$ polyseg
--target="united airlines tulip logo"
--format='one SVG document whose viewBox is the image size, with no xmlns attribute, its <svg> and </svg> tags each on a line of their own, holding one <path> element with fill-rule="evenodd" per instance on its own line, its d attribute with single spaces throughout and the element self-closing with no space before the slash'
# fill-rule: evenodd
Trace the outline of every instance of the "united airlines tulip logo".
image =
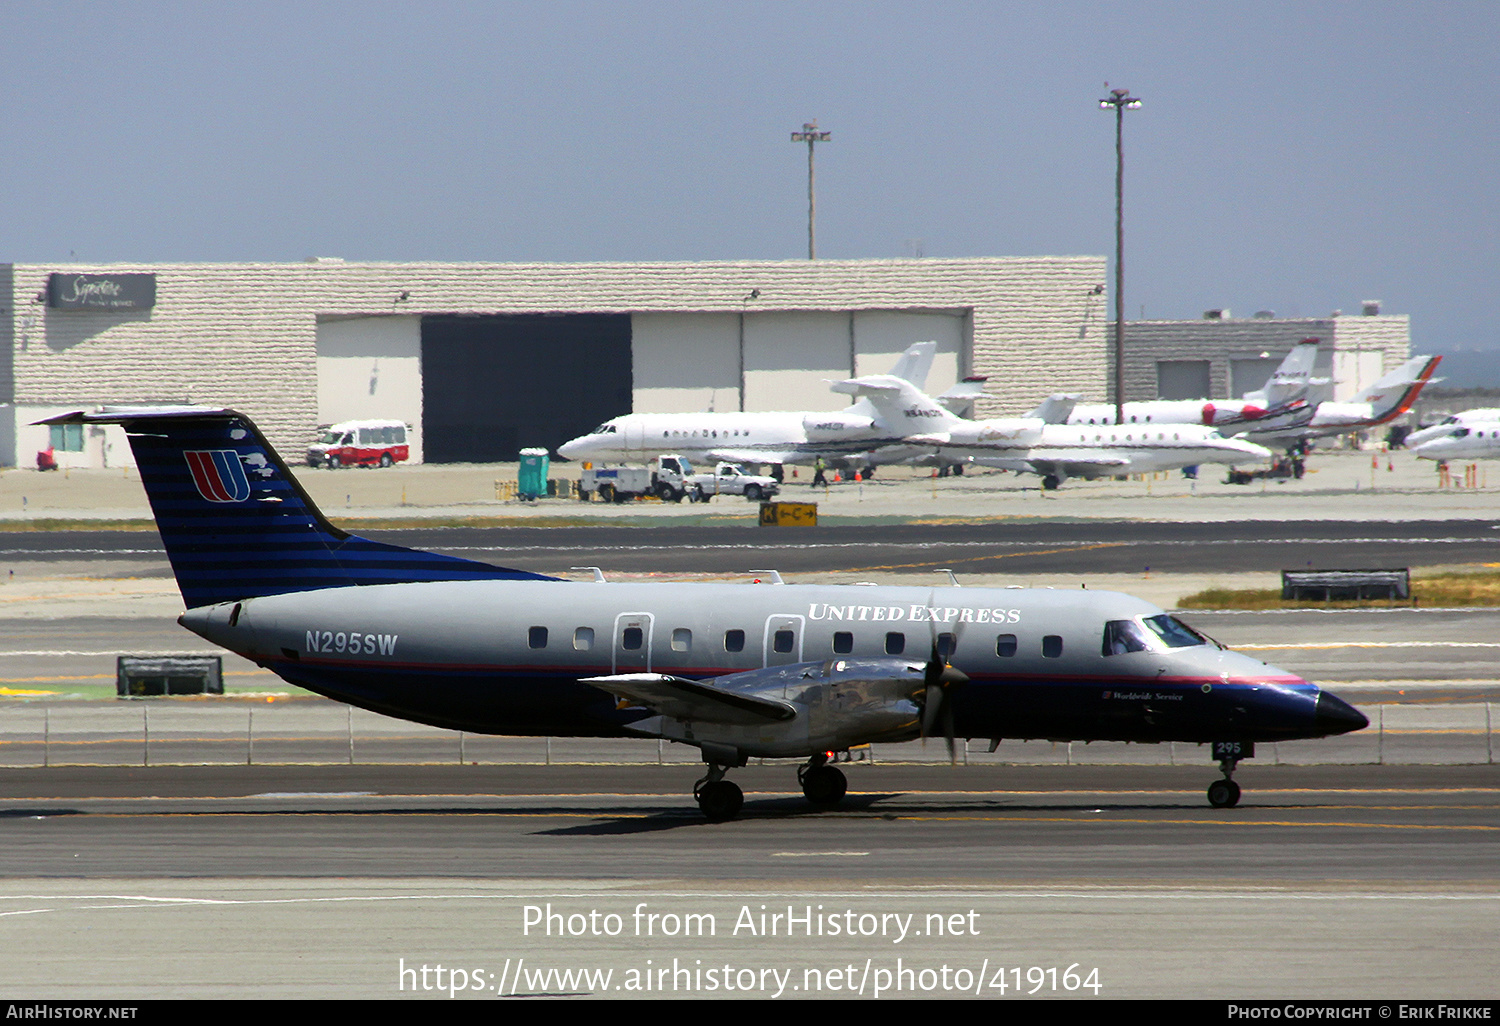
<svg viewBox="0 0 1500 1026">
<path fill-rule="evenodd" d="M 223 503 L 247 501 L 251 493 L 250 484 L 237 450 L 183 451 L 200 496 L 209 501 Z"/>
</svg>

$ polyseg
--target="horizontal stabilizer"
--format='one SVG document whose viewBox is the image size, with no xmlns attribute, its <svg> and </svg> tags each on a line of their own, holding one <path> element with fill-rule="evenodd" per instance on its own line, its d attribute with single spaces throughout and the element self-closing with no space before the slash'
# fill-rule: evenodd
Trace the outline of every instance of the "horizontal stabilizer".
<svg viewBox="0 0 1500 1026">
<path fill-rule="evenodd" d="M 988 378 L 979 376 L 964 379 L 936 397 L 936 402 L 955 415 L 967 416 L 975 401 L 984 395 L 984 388 Z"/>
<path fill-rule="evenodd" d="M 855 378 L 830 383 L 830 389 L 835 392 L 857 396 L 871 395 L 896 396 L 902 391 L 898 385 L 891 383 L 885 383 L 868 379 Z"/>
</svg>

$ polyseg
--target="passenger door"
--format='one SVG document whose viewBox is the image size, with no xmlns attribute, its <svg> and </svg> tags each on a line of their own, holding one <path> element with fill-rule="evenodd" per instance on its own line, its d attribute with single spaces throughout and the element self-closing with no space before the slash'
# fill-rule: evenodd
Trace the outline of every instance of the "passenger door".
<svg viewBox="0 0 1500 1026">
<path fill-rule="evenodd" d="M 654 621 L 654 616 L 649 612 L 621 613 L 616 618 L 613 632 L 612 651 L 612 673 L 650 672 Z"/>
</svg>

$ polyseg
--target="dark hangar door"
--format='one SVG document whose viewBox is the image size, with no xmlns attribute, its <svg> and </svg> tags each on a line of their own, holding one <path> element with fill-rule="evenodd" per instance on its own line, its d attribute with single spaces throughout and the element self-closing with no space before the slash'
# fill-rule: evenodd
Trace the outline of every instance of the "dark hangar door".
<svg viewBox="0 0 1500 1026">
<path fill-rule="evenodd" d="M 424 460 L 433 463 L 514 461 L 523 447 L 541 447 L 549 450 L 615 416 L 632 412 L 631 318 L 627 315 L 558 315 L 430 316 L 423 319 L 421 331 Z"/>
</svg>

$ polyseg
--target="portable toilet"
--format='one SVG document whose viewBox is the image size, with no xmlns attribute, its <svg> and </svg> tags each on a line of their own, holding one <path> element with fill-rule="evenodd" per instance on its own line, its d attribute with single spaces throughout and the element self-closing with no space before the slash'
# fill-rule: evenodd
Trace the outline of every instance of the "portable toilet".
<svg viewBox="0 0 1500 1026">
<path fill-rule="evenodd" d="M 524 501 L 534 501 L 540 496 L 546 493 L 549 464 L 548 450 L 541 448 L 525 448 L 520 451 L 520 460 L 518 472 L 518 495 Z"/>
</svg>

